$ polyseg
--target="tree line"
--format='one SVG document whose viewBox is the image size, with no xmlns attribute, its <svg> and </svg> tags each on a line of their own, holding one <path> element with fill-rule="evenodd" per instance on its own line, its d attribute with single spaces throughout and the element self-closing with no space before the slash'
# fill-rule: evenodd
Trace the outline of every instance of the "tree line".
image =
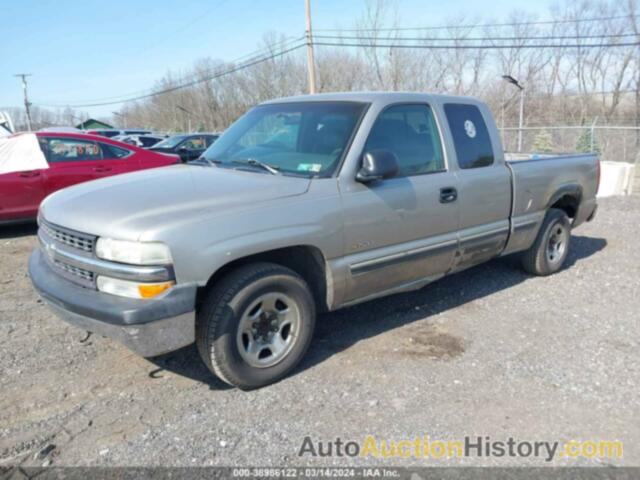
<svg viewBox="0 0 640 480">
<path fill-rule="evenodd" d="M 529 126 L 552 125 L 590 125 L 596 118 L 599 125 L 640 125 L 640 13 L 637 0 L 566 0 L 550 9 L 550 22 L 541 22 L 527 12 L 513 11 L 500 23 L 489 24 L 484 19 L 453 18 L 443 27 L 406 28 L 400 25 L 398 4 L 392 0 L 369 0 L 356 24 L 344 29 L 315 30 L 314 37 L 318 87 L 321 92 L 390 90 L 397 91 L 418 91 L 476 96 L 489 104 L 500 126 L 517 127 L 519 91 L 502 79 L 502 75 L 512 75 L 525 89 L 525 124 Z M 149 96 L 117 106 L 120 115 L 109 120 L 119 126 L 146 127 L 169 132 L 184 131 L 191 119 L 192 130 L 222 131 L 250 107 L 268 99 L 307 93 L 307 68 L 304 47 L 282 54 L 292 42 L 275 33 L 263 37 L 261 51 L 274 57 L 244 68 L 236 68 L 243 65 L 209 58 L 198 59 L 190 70 L 181 72 L 169 71 L 157 81 Z M 85 111 L 69 108 L 55 112 L 35 106 L 33 113 L 35 126 L 46 123 L 73 124 L 89 115 Z M 22 124 L 23 113 L 15 110 L 13 119 Z"/>
</svg>

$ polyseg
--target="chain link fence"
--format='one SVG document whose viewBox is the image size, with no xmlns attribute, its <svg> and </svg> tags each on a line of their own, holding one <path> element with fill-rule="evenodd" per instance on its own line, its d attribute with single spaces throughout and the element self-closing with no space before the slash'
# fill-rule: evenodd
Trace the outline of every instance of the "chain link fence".
<svg viewBox="0 0 640 480">
<path fill-rule="evenodd" d="M 556 126 L 522 127 L 522 152 L 549 153 L 565 153 L 588 152 L 593 151 L 599 153 L 603 161 L 623 162 L 633 164 L 640 164 L 640 127 L 620 126 Z M 516 126 L 501 129 L 502 140 L 506 152 L 517 152 L 519 130 Z"/>
</svg>

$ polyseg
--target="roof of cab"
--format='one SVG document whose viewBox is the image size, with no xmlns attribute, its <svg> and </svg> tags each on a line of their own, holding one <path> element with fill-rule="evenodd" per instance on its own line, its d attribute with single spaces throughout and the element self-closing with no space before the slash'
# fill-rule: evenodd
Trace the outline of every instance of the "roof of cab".
<svg viewBox="0 0 640 480">
<path fill-rule="evenodd" d="M 438 101 L 439 103 L 456 102 L 460 102 L 477 104 L 482 102 L 477 99 L 472 97 L 435 94 L 414 92 L 340 92 L 338 93 L 326 93 L 307 95 L 303 95 L 279 98 L 263 102 L 262 105 L 280 103 L 303 102 L 342 101 L 373 103 L 381 103 L 385 104 L 403 102 L 428 101 Z"/>
</svg>

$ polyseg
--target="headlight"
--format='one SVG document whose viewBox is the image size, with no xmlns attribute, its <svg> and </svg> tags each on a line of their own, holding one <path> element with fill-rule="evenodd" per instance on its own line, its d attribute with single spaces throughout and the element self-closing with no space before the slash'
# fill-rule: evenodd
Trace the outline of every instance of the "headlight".
<svg viewBox="0 0 640 480">
<path fill-rule="evenodd" d="M 96 246 L 96 255 L 100 258 L 117 262 L 138 265 L 162 265 L 172 263 L 171 253 L 168 246 L 159 242 L 137 242 L 121 240 L 116 240 L 102 237 L 98 239 Z"/>
<path fill-rule="evenodd" d="M 97 286 L 99 291 L 115 295 L 140 299 L 148 299 L 156 297 L 169 289 L 174 285 L 174 281 L 158 283 L 146 283 L 134 282 L 102 276 L 97 276 Z"/>
</svg>

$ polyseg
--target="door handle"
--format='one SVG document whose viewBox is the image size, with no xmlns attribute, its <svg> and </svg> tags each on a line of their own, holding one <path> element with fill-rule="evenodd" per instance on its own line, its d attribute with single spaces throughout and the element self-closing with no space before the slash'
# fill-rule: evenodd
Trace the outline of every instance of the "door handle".
<svg viewBox="0 0 640 480">
<path fill-rule="evenodd" d="M 102 173 L 112 171 L 112 169 L 108 167 L 97 167 L 92 170 L 95 172 Z"/>
<path fill-rule="evenodd" d="M 450 203 L 456 201 L 457 197 L 457 190 L 453 187 L 446 187 L 440 189 L 440 203 Z"/>
<path fill-rule="evenodd" d="M 31 178 L 40 176 L 40 172 L 35 171 L 31 171 L 29 172 L 23 172 L 19 174 L 19 177 L 26 178 Z"/>
</svg>

